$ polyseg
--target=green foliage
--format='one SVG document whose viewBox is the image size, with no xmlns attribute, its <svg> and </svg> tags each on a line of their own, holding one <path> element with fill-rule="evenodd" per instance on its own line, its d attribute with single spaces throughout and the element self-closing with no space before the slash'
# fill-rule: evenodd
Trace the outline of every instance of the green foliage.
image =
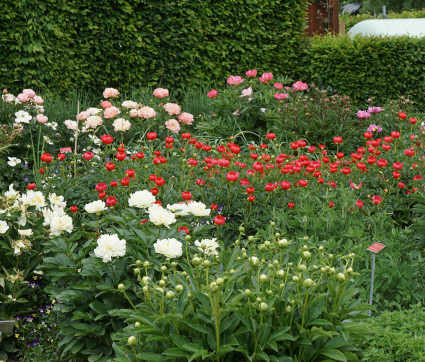
<svg viewBox="0 0 425 362">
<path fill-rule="evenodd" d="M 308 74 L 305 79 L 311 80 L 327 89 L 331 88 L 337 93 L 349 96 L 354 103 L 365 105 L 368 98 L 376 97 L 376 101 L 382 104 L 394 99 L 398 99 L 400 95 L 406 95 L 415 103 L 418 108 L 423 110 L 425 98 L 422 90 L 425 86 L 425 75 L 423 61 L 425 54 L 425 38 L 397 37 L 364 37 L 358 36 L 353 39 L 347 36 L 324 36 L 312 38 L 311 46 L 306 48 L 305 57 L 307 62 L 305 70 Z"/>
<path fill-rule="evenodd" d="M 425 335 L 425 312 L 420 304 L 408 310 L 391 312 L 383 312 L 369 322 L 371 333 L 362 344 L 363 354 L 362 360 L 366 361 L 370 360 L 381 361 L 385 360 L 398 362 L 411 361 L 424 361 L 425 349 L 424 343 Z"/>
<path fill-rule="evenodd" d="M 415 236 L 421 244 L 422 247 L 425 247 L 424 240 L 425 242 L 425 194 L 422 192 L 416 194 L 410 195 L 415 202 L 413 209 L 414 215 L 413 223 L 412 227 L 415 232 Z"/>
<path fill-rule="evenodd" d="M 172 1 L 140 0 L 134 1 L 116 0 L 82 1 L 40 0 L 31 2 L 6 0 L 2 2 L 0 40 L 0 77 L 2 85 L 13 90 L 28 87 L 65 93 L 70 89 L 77 88 L 96 89 L 113 86 L 128 90 L 135 85 L 175 84 L 178 88 L 188 84 L 205 84 L 212 80 L 221 79 L 229 73 L 262 66 L 263 70 L 291 72 L 292 59 L 296 57 L 298 44 L 305 25 L 306 0 L 268 0 L 250 1 L 234 0 L 216 1 L 206 0 L 201 2 L 182 0 Z"/>
<path fill-rule="evenodd" d="M 189 248 L 187 258 L 171 265 L 166 262 L 161 267 L 161 275 L 151 267 L 146 269 L 143 277 L 139 276 L 132 309 L 118 309 L 109 313 L 126 319 L 128 326 L 114 336 L 114 346 L 120 361 L 145 359 L 150 360 L 196 360 L 201 358 L 208 361 L 256 360 L 279 361 L 283 355 L 286 361 L 306 361 L 319 360 L 327 357 L 339 361 L 356 360 L 356 353 L 352 343 L 368 331 L 359 319 L 359 312 L 369 307 L 356 298 L 352 256 L 336 257 L 309 243 L 307 237 L 292 243 L 282 238 L 271 225 L 265 230 L 259 230 L 256 236 L 245 237 L 243 231 L 230 249 L 221 244 L 216 257 L 206 250 L 200 253 L 196 248 Z"/>
</svg>

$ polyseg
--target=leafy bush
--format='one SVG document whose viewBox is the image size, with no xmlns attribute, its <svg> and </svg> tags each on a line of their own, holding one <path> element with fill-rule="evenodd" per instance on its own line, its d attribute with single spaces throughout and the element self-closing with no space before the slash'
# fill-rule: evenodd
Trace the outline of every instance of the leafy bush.
<svg viewBox="0 0 425 362">
<path fill-rule="evenodd" d="M 409 310 L 391 312 L 385 311 L 370 321 L 370 329 L 371 333 L 362 344 L 364 361 L 373 360 L 404 361 L 420 361 L 424 360 L 425 350 L 424 343 L 425 335 L 424 331 L 425 323 L 425 313 L 420 304 Z"/>
<path fill-rule="evenodd" d="M 184 359 L 229 360 L 254 360 L 279 361 L 285 355 L 285 361 L 309 361 L 326 357 L 341 361 L 355 358 L 353 342 L 367 331 L 362 323 L 356 320 L 356 313 L 369 306 L 360 304 L 356 296 L 355 284 L 353 280 L 352 255 L 337 258 L 308 243 L 308 237 L 293 243 L 281 238 L 271 223 L 271 227 L 255 236 L 243 237 L 243 231 L 231 248 L 225 247 L 221 242 L 211 245 L 211 240 L 203 240 L 194 247 L 190 246 L 185 258 L 179 261 L 148 259 L 143 264 L 144 272 L 136 268 L 138 284 L 133 291 L 137 298 L 129 298 L 133 309 L 117 309 L 109 313 L 125 318 L 129 325 L 113 337 L 117 342 L 113 345 L 121 361 L 145 359 L 151 361 Z M 118 287 L 126 294 L 125 285 Z"/>
<path fill-rule="evenodd" d="M 95 4 L 90 1 L 75 0 L 64 3 L 58 0 L 38 1 L 33 2 L 5 0 L 0 17 L 0 23 L 4 24 L 0 33 L 1 52 L 0 57 L 0 77 L 2 85 L 14 91 L 25 86 L 63 93 L 72 88 L 96 90 L 107 85 L 129 90 L 134 86 L 141 86 L 161 84 L 181 88 L 189 84 L 204 84 L 220 79 L 232 71 L 258 66 L 282 72 L 291 72 L 298 52 L 298 46 L 305 23 L 306 0 L 261 0 L 253 2 L 238 0 L 188 2 L 183 0 L 158 2 L 154 0 L 120 1 L 101 0 Z"/>
<path fill-rule="evenodd" d="M 324 36 L 312 38 L 311 47 L 306 47 L 305 58 L 308 62 L 305 69 L 307 74 L 303 78 L 328 88 L 332 88 L 334 92 L 348 96 L 355 103 L 364 105 L 369 97 L 376 97 L 376 101 L 381 104 L 393 99 L 397 99 L 402 95 L 406 95 L 417 105 L 418 109 L 423 110 L 424 96 L 421 90 L 424 86 L 425 80 L 422 61 L 425 51 L 425 39 L 405 36 L 399 37 L 364 37 L 358 36 L 352 39 L 348 36 Z"/>
</svg>

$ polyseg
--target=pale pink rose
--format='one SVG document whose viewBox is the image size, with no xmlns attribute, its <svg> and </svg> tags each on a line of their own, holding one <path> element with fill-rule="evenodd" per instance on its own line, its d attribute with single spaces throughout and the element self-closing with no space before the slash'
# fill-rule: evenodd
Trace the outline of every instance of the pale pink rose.
<svg viewBox="0 0 425 362">
<path fill-rule="evenodd" d="M 178 115 L 181 111 L 181 110 L 180 106 L 174 103 L 166 103 L 164 106 L 165 111 L 170 115 Z"/>
<path fill-rule="evenodd" d="M 47 122 L 48 121 L 48 117 L 42 114 L 38 114 L 36 117 L 36 121 L 43 124 Z"/>
<path fill-rule="evenodd" d="M 106 88 L 103 93 L 104 98 L 106 98 L 115 97 L 121 93 L 116 89 L 112 88 Z"/>
<path fill-rule="evenodd" d="M 308 89 L 308 85 L 307 84 L 300 81 L 295 82 L 293 85 L 292 84 L 294 90 L 299 91 L 303 91 Z"/>
<path fill-rule="evenodd" d="M 178 121 L 174 119 L 171 119 L 167 121 L 166 120 L 165 124 L 168 129 L 175 133 L 177 133 L 181 130 L 180 125 Z"/>
<path fill-rule="evenodd" d="M 151 118 L 156 117 L 156 113 L 154 109 L 150 107 L 146 106 L 141 108 L 138 110 L 138 115 L 139 117 L 147 119 Z"/>
<path fill-rule="evenodd" d="M 246 71 L 246 76 L 249 77 L 255 77 L 257 74 L 257 70 L 253 69 L 253 70 Z"/>
<path fill-rule="evenodd" d="M 129 100 L 125 101 L 120 105 L 123 107 L 129 109 L 134 109 L 139 107 L 139 104 L 136 102 Z"/>
<path fill-rule="evenodd" d="M 208 92 L 207 95 L 210 98 L 214 98 L 218 96 L 218 91 L 216 90 L 212 90 Z"/>
<path fill-rule="evenodd" d="M 34 98 L 36 95 L 35 91 L 34 91 L 31 89 L 24 89 L 22 92 L 22 93 L 27 95 L 30 98 Z"/>
<path fill-rule="evenodd" d="M 22 93 L 18 95 L 17 98 L 19 101 L 24 103 L 29 101 L 29 96 L 27 94 L 23 93 Z"/>
<path fill-rule="evenodd" d="M 227 83 L 231 85 L 238 85 L 240 84 L 245 80 L 239 76 L 232 76 L 234 75 L 230 76 L 227 80 Z"/>
<path fill-rule="evenodd" d="M 266 84 L 273 79 L 273 74 L 271 73 L 263 73 L 261 78 L 260 76 L 259 80 L 263 83 Z"/>
<path fill-rule="evenodd" d="M 104 114 L 104 118 L 108 118 L 106 119 L 112 118 L 119 114 L 120 114 L 120 110 L 116 107 L 112 106 L 106 109 L 105 108 Z"/>
<path fill-rule="evenodd" d="M 160 88 L 158 88 L 154 90 L 153 95 L 157 97 L 158 98 L 163 98 L 168 96 L 169 94 L 169 93 L 168 89 Z"/>
<path fill-rule="evenodd" d="M 288 94 L 284 93 L 276 93 L 274 96 L 275 99 L 280 100 L 284 99 L 288 97 Z"/>
<path fill-rule="evenodd" d="M 44 102 L 43 98 L 39 96 L 36 96 L 32 99 L 33 103 L 40 105 L 44 103 Z"/>
<path fill-rule="evenodd" d="M 183 113 L 179 115 L 178 120 L 181 122 L 187 124 L 185 125 L 190 125 L 192 124 L 194 120 L 194 116 L 192 114 L 185 112 L 183 112 Z"/>
<path fill-rule="evenodd" d="M 99 116 L 91 116 L 87 118 L 84 124 L 86 127 L 90 128 L 95 129 L 99 126 L 103 124 L 103 119 Z"/>
<path fill-rule="evenodd" d="M 81 113 L 77 115 L 77 119 L 81 121 L 81 120 L 85 120 L 86 119 L 91 115 L 90 112 L 85 111 L 81 112 Z"/>
<path fill-rule="evenodd" d="M 101 104 L 102 108 L 106 109 L 112 106 L 111 102 L 107 101 L 102 101 Z"/>
<path fill-rule="evenodd" d="M 138 110 L 136 109 L 130 109 L 129 113 L 131 117 L 137 117 L 138 115 Z"/>
<path fill-rule="evenodd" d="M 3 94 L 9 93 L 8 92 L 8 90 L 7 89 L 3 89 Z"/>
</svg>

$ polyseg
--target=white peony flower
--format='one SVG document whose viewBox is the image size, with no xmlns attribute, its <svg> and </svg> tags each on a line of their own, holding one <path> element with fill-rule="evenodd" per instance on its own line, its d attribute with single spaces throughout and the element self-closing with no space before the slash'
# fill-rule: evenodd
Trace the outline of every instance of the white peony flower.
<svg viewBox="0 0 425 362">
<path fill-rule="evenodd" d="M 88 136 L 95 145 L 101 145 L 102 141 L 101 143 L 101 139 L 94 135 L 90 134 Z"/>
<path fill-rule="evenodd" d="M 125 101 L 120 105 L 123 107 L 129 109 L 134 109 L 139 107 L 139 104 L 136 102 L 129 100 Z"/>
<path fill-rule="evenodd" d="M 123 118 L 119 118 L 115 120 L 112 125 L 113 125 L 114 129 L 115 132 L 122 131 L 126 131 L 130 129 L 131 127 L 131 123 Z"/>
<path fill-rule="evenodd" d="M 9 190 L 5 192 L 5 196 L 7 200 L 12 200 L 19 196 L 19 192 L 15 190 L 14 189 L 13 184 L 10 184 L 9 186 Z"/>
<path fill-rule="evenodd" d="M 97 200 L 85 205 L 85 211 L 89 213 L 96 213 L 104 211 L 107 209 L 106 206 L 105 202 L 101 200 Z"/>
<path fill-rule="evenodd" d="M 78 125 L 77 121 L 69 120 L 65 120 L 64 123 L 67 128 L 74 131 L 78 131 Z"/>
<path fill-rule="evenodd" d="M 15 113 L 15 123 L 29 123 L 30 120 L 32 120 L 32 116 L 27 112 L 22 110 Z"/>
<path fill-rule="evenodd" d="M 188 207 L 186 204 L 182 203 L 183 204 L 179 204 L 167 205 L 167 209 L 172 212 L 173 212 L 175 216 L 184 216 L 189 215 Z"/>
<path fill-rule="evenodd" d="M 206 208 L 206 205 L 201 202 L 198 202 L 194 201 L 188 204 L 188 212 L 194 215 L 195 216 L 209 216 L 211 211 L 211 210 Z"/>
<path fill-rule="evenodd" d="M 169 224 L 170 225 L 176 222 L 176 218 L 174 214 L 160 206 L 155 204 L 148 209 L 149 215 L 149 220 L 153 223 L 158 226 L 163 225 L 169 228 Z"/>
<path fill-rule="evenodd" d="M 242 92 L 242 96 L 241 94 L 240 97 L 250 97 L 252 94 L 252 88 L 250 87 L 246 89 L 245 88 Z"/>
<path fill-rule="evenodd" d="M 183 254 L 182 247 L 182 243 L 177 240 L 178 239 L 172 238 L 168 238 L 170 239 L 165 239 L 159 240 L 159 239 L 153 244 L 155 251 L 155 252 L 163 255 L 169 258 L 174 258 L 179 257 Z"/>
<path fill-rule="evenodd" d="M 14 248 L 14 255 L 20 255 L 21 253 L 21 249 L 25 249 L 26 247 L 26 246 L 23 242 L 18 240 L 18 241 L 13 242 L 12 245 Z"/>
<path fill-rule="evenodd" d="M 4 221 L 0 220 L 0 234 L 2 234 L 6 233 L 9 228 L 8 224 Z"/>
<path fill-rule="evenodd" d="M 94 116 L 97 115 L 103 111 L 102 109 L 98 108 L 89 108 L 85 111 L 91 114 L 90 115 Z"/>
<path fill-rule="evenodd" d="M 36 210 L 41 210 L 41 208 L 46 206 L 45 198 L 41 191 L 37 191 L 29 190 L 26 194 L 22 195 L 21 200 L 24 205 L 32 206 L 36 206 Z"/>
<path fill-rule="evenodd" d="M 65 231 L 69 233 L 71 233 L 73 229 L 73 222 L 71 217 L 67 215 L 57 216 L 59 215 L 54 215 L 51 220 L 50 227 L 51 232 L 50 235 L 56 235 L 56 236 L 60 235 Z"/>
<path fill-rule="evenodd" d="M 138 191 L 134 193 L 131 194 L 129 200 L 129 206 L 132 207 L 143 208 L 147 208 L 153 205 L 156 200 L 155 198 L 150 191 L 144 190 L 142 191 Z"/>
<path fill-rule="evenodd" d="M 89 116 L 85 121 L 84 125 L 88 128 L 96 129 L 99 126 L 103 124 L 103 119 L 99 116 Z"/>
<path fill-rule="evenodd" d="M 57 196 L 54 192 L 53 194 L 49 194 L 49 200 L 52 205 L 56 205 L 62 208 L 64 208 L 66 207 L 66 203 L 63 196 Z"/>
<path fill-rule="evenodd" d="M 7 162 L 9 166 L 14 167 L 18 164 L 22 163 L 20 162 L 22 161 L 18 158 L 12 157 L 8 157 L 8 162 Z"/>
<path fill-rule="evenodd" d="M 31 236 L 33 233 L 34 232 L 30 229 L 27 229 L 23 230 L 18 230 L 18 233 L 22 236 Z"/>
<path fill-rule="evenodd" d="M 124 256 L 126 251 L 126 240 L 122 239 L 119 239 L 118 235 L 114 234 L 104 234 L 99 237 L 97 241 L 98 245 L 94 252 L 95 256 L 102 258 L 103 262 L 108 262 L 112 260 L 112 257 Z"/>
<path fill-rule="evenodd" d="M 219 246 L 220 245 L 216 242 L 216 238 L 212 238 L 214 239 L 203 239 L 200 241 L 196 240 L 195 242 L 195 246 L 206 255 L 211 255 L 218 256 L 218 251 L 216 250 Z"/>
</svg>

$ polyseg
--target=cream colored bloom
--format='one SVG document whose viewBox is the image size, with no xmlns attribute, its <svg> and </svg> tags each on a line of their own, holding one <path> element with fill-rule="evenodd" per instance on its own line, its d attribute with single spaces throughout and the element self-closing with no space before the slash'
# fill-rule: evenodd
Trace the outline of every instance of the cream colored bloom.
<svg viewBox="0 0 425 362">
<path fill-rule="evenodd" d="M 104 234 L 99 237 L 97 241 L 98 245 L 94 252 L 95 256 L 102 258 L 103 262 L 108 262 L 112 260 L 112 257 L 124 256 L 126 251 L 126 240 L 122 239 L 119 239 L 118 235 L 114 234 Z"/>
<path fill-rule="evenodd" d="M 203 239 L 200 241 L 196 240 L 195 242 L 195 246 L 197 246 L 199 250 L 205 254 L 206 255 L 212 255 L 217 256 L 219 252 L 215 249 L 219 248 L 219 244 L 216 242 L 216 238 L 212 238 L 214 239 Z"/>
<path fill-rule="evenodd" d="M 211 210 L 206 208 L 205 204 L 201 203 L 203 202 L 198 202 L 194 201 L 188 204 L 188 212 L 194 215 L 195 216 L 209 216 L 211 211 Z"/>
<path fill-rule="evenodd" d="M 9 228 L 9 227 L 6 221 L 0 220 L 0 234 L 2 234 L 6 233 Z"/>
<path fill-rule="evenodd" d="M 34 232 L 30 229 L 27 229 L 23 230 L 18 230 L 18 233 L 22 236 L 31 236 L 33 233 Z"/>
<path fill-rule="evenodd" d="M 21 159 L 14 157 L 8 157 L 8 162 L 7 162 L 9 166 L 14 167 L 17 165 L 21 163 Z"/>
<path fill-rule="evenodd" d="M 155 204 L 148 209 L 149 215 L 149 220 L 156 225 L 159 226 L 163 225 L 169 228 L 169 224 L 170 225 L 176 222 L 176 218 L 174 214 L 171 212 L 158 205 Z"/>
<path fill-rule="evenodd" d="M 10 184 L 9 186 L 9 190 L 5 192 L 4 196 L 5 196 L 7 200 L 13 200 L 19 196 L 19 192 L 15 190 L 14 189 L 13 184 Z"/>
<path fill-rule="evenodd" d="M 123 118 L 119 118 L 115 120 L 112 125 L 113 125 L 114 129 L 115 132 L 122 131 L 126 131 L 130 129 L 131 127 L 131 123 Z"/>
<path fill-rule="evenodd" d="M 89 213 L 96 213 L 101 212 L 106 210 L 106 206 L 105 202 L 101 200 L 97 200 L 85 205 L 85 211 Z"/>
<path fill-rule="evenodd" d="M 65 231 L 69 233 L 71 233 L 73 229 L 73 221 L 71 217 L 67 215 L 63 215 L 59 216 L 58 215 L 54 215 L 51 220 L 50 227 L 51 232 L 50 235 L 56 235 L 56 236 L 60 235 Z"/>
<path fill-rule="evenodd" d="M 136 102 L 129 100 L 125 101 L 120 105 L 123 107 L 129 109 L 135 109 L 139 107 L 139 104 Z"/>
<path fill-rule="evenodd" d="M 189 215 L 188 207 L 186 204 L 182 203 L 183 204 L 179 204 L 167 205 L 167 209 L 172 212 L 173 212 L 175 216 L 184 216 Z"/>
<path fill-rule="evenodd" d="M 59 196 L 54 193 L 50 193 L 52 194 L 49 194 L 49 200 L 52 205 L 56 205 L 62 208 L 65 208 L 66 206 L 66 202 L 64 201 L 64 197 L 60 195 Z"/>
<path fill-rule="evenodd" d="M 100 116 L 94 115 L 96 116 L 89 116 L 85 121 L 84 125 L 88 128 L 96 129 L 99 126 L 103 124 L 103 120 Z"/>
<path fill-rule="evenodd" d="M 36 206 L 36 210 L 41 210 L 41 208 L 46 206 L 45 198 L 42 192 L 41 191 L 37 191 L 29 190 L 26 194 L 22 195 L 21 200 L 24 205 L 31 206 Z"/>
<path fill-rule="evenodd" d="M 155 252 L 163 255 L 169 258 L 174 258 L 179 257 L 183 254 L 182 247 L 182 243 L 177 240 L 178 239 L 172 238 L 168 238 L 170 239 L 165 239 L 159 240 L 159 239 L 153 244 L 155 251 Z"/>
<path fill-rule="evenodd" d="M 144 190 L 142 191 L 138 191 L 134 193 L 131 194 L 129 200 L 129 206 L 132 207 L 143 208 L 147 208 L 153 205 L 156 200 L 155 198 L 150 191 Z"/>
</svg>

